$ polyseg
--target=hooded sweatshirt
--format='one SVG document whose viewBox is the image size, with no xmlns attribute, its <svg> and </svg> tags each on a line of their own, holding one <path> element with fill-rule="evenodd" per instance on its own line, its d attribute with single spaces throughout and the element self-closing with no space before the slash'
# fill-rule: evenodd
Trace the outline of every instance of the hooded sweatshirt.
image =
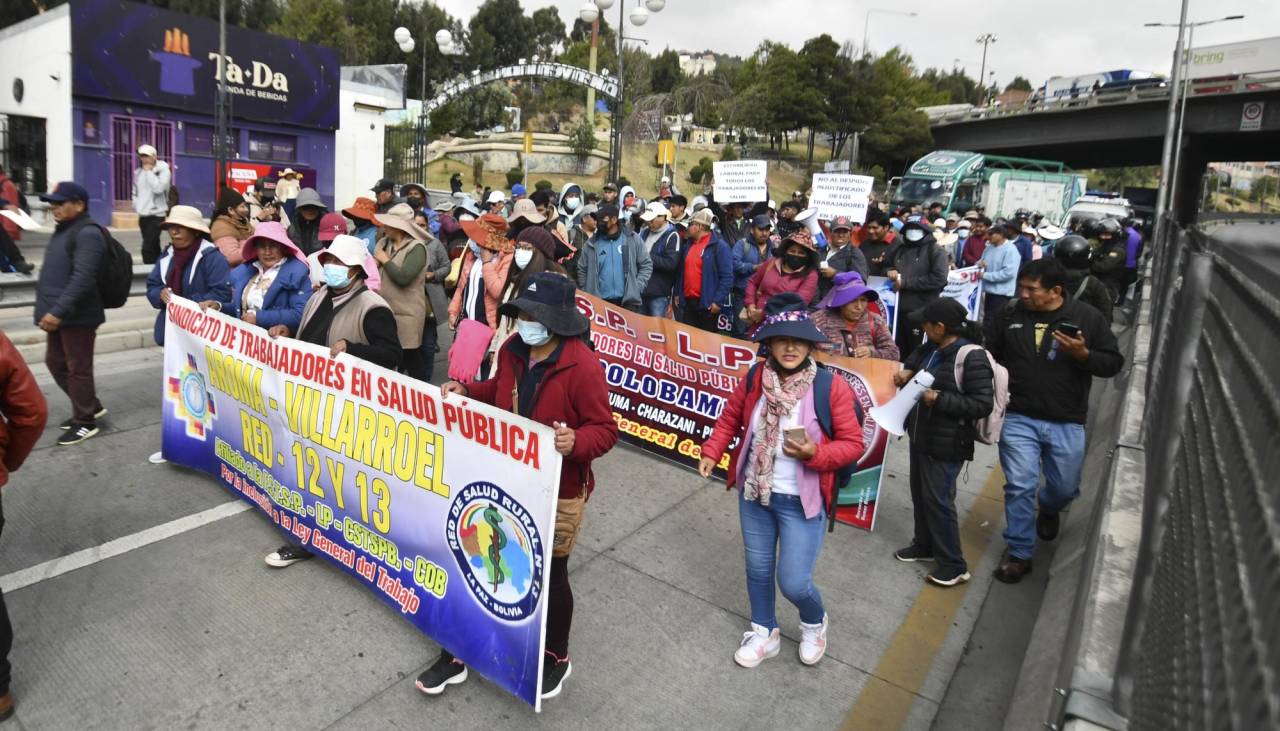
<svg viewBox="0 0 1280 731">
<path fill-rule="evenodd" d="M 299 212 L 295 215 L 288 230 L 289 237 L 304 253 L 309 255 L 324 248 L 318 238 L 321 217 L 328 210 L 320 196 L 313 188 L 304 188 L 297 197 L 295 210 L 308 206 L 319 207 L 321 211 L 321 215 L 311 222 L 306 221 Z"/>
<path fill-rule="evenodd" d="M 886 268 L 899 271 L 901 279 L 899 285 L 899 306 L 903 312 L 912 312 L 940 295 L 948 282 L 949 262 L 945 249 L 939 246 L 929 230 L 917 223 L 905 224 L 899 245 L 890 250 Z M 913 242 L 904 235 L 913 228 L 926 232 L 921 240 Z"/>
<path fill-rule="evenodd" d="M 558 209 L 562 220 L 566 228 L 571 228 L 577 221 L 578 214 L 586 204 L 581 186 L 576 183 L 569 183 L 562 187 L 559 198 L 559 205 Z M 572 210 L 565 207 L 564 202 L 566 198 L 571 193 L 575 194 L 579 202 L 577 208 Z"/>
</svg>

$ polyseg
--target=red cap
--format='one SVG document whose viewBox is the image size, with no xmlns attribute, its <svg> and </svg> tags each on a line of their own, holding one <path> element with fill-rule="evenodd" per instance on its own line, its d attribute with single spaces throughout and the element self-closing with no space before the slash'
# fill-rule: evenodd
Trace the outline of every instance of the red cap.
<svg viewBox="0 0 1280 731">
<path fill-rule="evenodd" d="M 342 213 L 334 212 L 323 214 L 319 225 L 318 240 L 324 242 L 332 241 L 336 236 L 347 233 L 347 222 Z"/>
</svg>

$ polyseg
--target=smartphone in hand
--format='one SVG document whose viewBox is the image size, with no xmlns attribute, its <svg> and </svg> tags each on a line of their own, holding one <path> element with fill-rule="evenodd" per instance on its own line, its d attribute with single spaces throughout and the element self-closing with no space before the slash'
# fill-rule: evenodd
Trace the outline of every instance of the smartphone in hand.
<svg viewBox="0 0 1280 731">
<path fill-rule="evenodd" d="M 803 427 L 793 427 L 785 430 L 784 435 L 785 439 L 790 440 L 798 444 L 802 444 L 808 441 L 807 434 Z"/>
<path fill-rule="evenodd" d="M 1080 335 L 1080 328 L 1075 324 L 1068 322 L 1062 322 L 1057 325 L 1056 329 L 1068 337 L 1075 338 Z"/>
</svg>

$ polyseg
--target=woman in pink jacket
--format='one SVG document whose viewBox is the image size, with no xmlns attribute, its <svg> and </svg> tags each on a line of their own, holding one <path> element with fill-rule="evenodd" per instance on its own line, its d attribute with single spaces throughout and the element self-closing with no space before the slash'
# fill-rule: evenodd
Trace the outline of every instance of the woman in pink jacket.
<svg viewBox="0 0 1280 731">
<path fill-rule="evenodd" d="M 454 343 L 449 352 L 449 377 L 466 384 L 478 377 L 483 378 L 489 375 L 489 364 L 486 359 L 494 333 L 499 323 L 498 310 L 513 259 L 514 243 L 506 237 L 508 223 L 500 214 L 486 214 L 475 220 L 461 222 L 461 227 L 469 238 L 455 291 L 448 309 L 450 328 L 456 332 Z"/>
<path fill-rule="evenodd" d="M 748 281 L 745 294 L 743 319 L 754 328 L 764 319 L 764 305 L 774 296 L 783 292 L 796 292 L 808 306 L 817 296 L 819 277 L 816 266 L 820 257 L 808 229 L 802 228 L 789 235 L 778 248 L 775 256 L 762 264 Z"/>
</svg>

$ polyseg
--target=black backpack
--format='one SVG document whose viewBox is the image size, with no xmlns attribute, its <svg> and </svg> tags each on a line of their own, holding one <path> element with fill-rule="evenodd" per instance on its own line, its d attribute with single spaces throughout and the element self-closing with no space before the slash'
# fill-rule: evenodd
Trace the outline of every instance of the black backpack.
<svg viewBox="0 0 1280 731">
<path fill-rule="evenodd" d="M 69 253 L 73 258 L 76 241 L 81 229 L 87 225 L 97 226 L 105 240 L 105 251 L 97 276 L 99 294 L 104 308 L 110 309 L 122 307 L 126 303 L 131 291 L 133 276 L 133 257 L 111 234 L 108 229 L 86 218 L 87 220 L 70 233 Z"/>
<path fill-rule="evenodd" d="M 170 185 L 166 193 L 167 206 L 171 209 L 175 206 L 179 205 L 180 201 L 179 189 L 174 185 Z"/>
</svg>

